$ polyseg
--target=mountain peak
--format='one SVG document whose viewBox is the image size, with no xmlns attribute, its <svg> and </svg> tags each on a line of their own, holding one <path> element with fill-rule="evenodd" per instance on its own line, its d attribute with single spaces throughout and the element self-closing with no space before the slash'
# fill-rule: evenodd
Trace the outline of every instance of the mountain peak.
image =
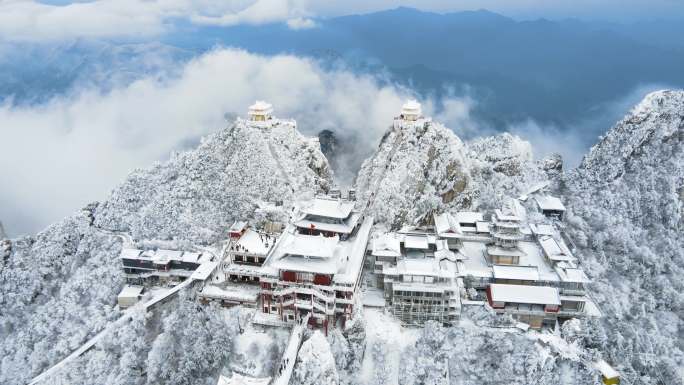
<svg viewBox="0 0 684 385">
<path fill-rule="evenodd" d="M 583 160 L 580 169 L 592 171 L 593 175 L 603 181 L 608 181 L 616 179 L 640 162 L 657 162 L 660 155 L 663 161 L 682 156 L 681 146 L 684 141 L 684 91 L 662 90 L 653 92 L 647 95 L 593 147 Z"/>
<path fill-rule="evenodd" d="M 204 139 L 196 149 L 173 156 L 168 162 L 156 165 L 149 169 L 134 171 L 96 211 L 97 226 L 113 230 L 130 232 L 134 238 L 171 240 L 182 239 L 205 243 L 217 240 L 233 221 L 239 219 L 258 220 L 259 207 L 270 206 L 269 215 L 275 215 L 274 221 L 286 218 L 289 207 L 296 199 L 330 189 L 332 174 L 327 160 L 321 151 L 318 139 L 305 137 L 297 129 L 295 121 L 274 119 L 264 122 L 252 122 L 238 118 L 232 125 Z"/>
<path fill-rule="evenodd" d="M 404 224 L 416 224 L 429 219 L 431 213 L 462 209 L 489 208 L 497 207 L 506 193 L 510 196 L 521 194 L 533 184 L 549 179 L 541 164 L 533 161 L 531 144 L 514 135 L 506 134 L 482 138 L 466 144 L 450 129 L 429 119 L 422 119 L 416 122 L 396 124 L 386 132 L 375 155 L 364 162 L 357 178 L 357 189 L 360 194 L 370 198 L 370 209 L 376 221 L 391 227 L 398 227 Z"/>
</svg>

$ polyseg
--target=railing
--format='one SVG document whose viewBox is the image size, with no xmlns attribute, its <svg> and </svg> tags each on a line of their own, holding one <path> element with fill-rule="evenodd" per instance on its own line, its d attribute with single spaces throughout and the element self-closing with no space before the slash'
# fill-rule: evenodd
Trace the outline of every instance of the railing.
<svg viewBox="0 0 684 385">
<path fill-rule="evenodd" d="M 310 287 L 297 287 L 292 286 L 273 290 L 273 295 L 278 296 L 288 295 L 297 293 L 313 295 L 317 297 L 326 301 L 326 302 L 334 298 L 334 294 L 327 294 L 320 291 L 314 288 Z"/>
<path fill-rule="evenodd" d="M 575 317 L 584 315 L 585 313 L 584 309 L 581 310 L 577 309 L 573 310 L 569 309 L 562 309 L 556 313 L 560 316 L 564 316 Z"/>
<path fill-rule="evenodd" d="M 295 308 L 300 308 L 310 310 L 313 308 L 312 301 L 306 300 L 298 300 L 294 301 Z"/>
<path fill-rule="evenodd" d="M 550 317 L 556 317 L 561 312 L 549 312 L 542 310 L 525 310 L 514 308 L 494 308 L 495 311 L 502 313 L 510 314 L 527 315 L 535 316 Z"/>
</svg>

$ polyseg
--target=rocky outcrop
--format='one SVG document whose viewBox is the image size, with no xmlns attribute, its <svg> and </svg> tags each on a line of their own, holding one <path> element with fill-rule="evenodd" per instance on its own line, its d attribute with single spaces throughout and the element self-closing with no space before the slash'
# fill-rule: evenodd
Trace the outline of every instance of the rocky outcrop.
<svg viewBox="0 0 684 385">
<path fill-rule="evenodd" d="M 418 223 L 429 218 L 432 212 L 447 207 L 468 207 L 472 201 L 472 193 L 470 189 L 470 178 L 464 143 L 451 131 L 441 124 L 426 120 L 413 123 L 397 123 L 385 134 L 374 156 L 364 162 L 356 180 L 359 195 L 370 202 L 369 210 L 375 217 L 376 221 L 394 227 L 404 224 Z"/>
<path fill-rule="evenodd" d="M 516 196 L 523 193 L 533 184 L 549 179 L 549 173 L 545 172 L 544 167 L 560 167 L 547 160 L 540 162 L 533 161 L 531 144 L 514 135 L 506 134 L 482 138 L 465 144 L 449 129 L 438 123 L 426 120 L 419 123 L 406 123 L 393 126 L 384 136 L 374 156 L 364 162 L 357 179 L 357 187 L 361 195 L 370 201 L 370 209 L 377 221 L 392 227 L 399 227 L 405 224 L 418 224 L 429 221 L 432 212 L 446 210 L 488 208 L 498 207 L 505 196 Z"/>
</svg>

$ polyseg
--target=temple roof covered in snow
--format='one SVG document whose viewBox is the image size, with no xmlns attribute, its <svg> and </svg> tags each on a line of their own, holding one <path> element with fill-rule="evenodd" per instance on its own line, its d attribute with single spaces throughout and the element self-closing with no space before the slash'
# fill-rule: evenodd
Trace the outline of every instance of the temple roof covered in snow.
<svg viewBox="0 0 684 385">
<path fill-rule="evenodd" d="M 583 270 L 578 268 L 564 268 L 557 266 L 555 269 L 562 282 L 585 283 L 590 281 L 589 279 Z"/>
<path fill-rule="evenodd" d="M 492 302 L 522 303 L 529 304 L 557 305 L 561 305 L 558 289 L 553 287 L 520 285 L 500 284 L 490 284 L 490 294 Z"/>
<path fill-rule="evenodd" d="M 458 211 L 454 216 L 455 220 L 460 224 L 467 223 L 474 224 L 478 222 L 484 221 L 484 217 L 483 213 L 479 212 Z"/>
<path fill-rule="evenodd" d="M 241 251 L 247 253 L 262 255 L 267 254 L 270 249 L 275 244 L 276 238 L 270 235 L 262 233 L 252 229 L 247 229 L 240 237 L 239 239 L 235 240 L 231 246 L 231 251 Z"/>
<path fill-rule="evenodd" d="M 122 290 L 118 296 L 120 298 L 136 298 L 142 295 L 144 288 L 143 286 L 131 285 L 125 285 Z"/>
<path fill-rule="evenodd" d="M 401 256 L 401 251 L 400 242 L 394 234 L 383 234 L 378 236 L 373 240 L 372 249 L 372 254 L 376 256 L 388 256 L 397 257 Z"/>
<path fill-rule="evenodd" d="M 429 241 L 427 235 L 416 235 L 410 234 L 412 235 L 405 235 L 403 241 L 405 248 L 410 249 L 416 249 L 425 250 L 429 249 Z"/>
<path fill-rule="evenodd" d="M 305 272 L 321 274 L 332 274 L 335 282 L 346 284 L 356 282 L 361 271 L 372 223 L 372 218 L 366 218 L 354 236 L 344 241 L 340 241 L 338 237 L 325 237 L 321 235 L 312 235 L 300 234 L 291 227 L 282 233 L 281 237 L 269 254 L 261 272 L 268 274 L 276 274 L 280 271 L 288 271 Z"/>
<path fill-rule="evenodd" d="M 539 239 L 539 243 L 544 253 L 549 260 L 557 262 L 558 261 L 575 261 L 576 259 L 570 252 L 564 244 L 558 242 L 554 237 L 550 236 L 545 236 Z"/>
<path fill-rule="evenodd" d="M 560 199 L 556 197 L 548 195 L 537 195 L 533 198 L 536 201 L 539 208 L 544 211 L 565 211 L 566 209 Z"/>
<path fill-rule="evenodd" d="M 422 111 L 420 103 L 413 99 L 410 99 L 405 102 L 402 106 L 402 110 L 401 111 L 402 115 L 421 115 Z"/>
<path fill-rule="evenodd" d="M 340 199 L 317 198 L 312 201 L 306 202 L 300 206 L 300 211 L 305 214 L 329 218 L 342 219 L 348 218 L 354 207 L 354 202 L 340 200 Z"/>
<path fill-rule="evenodd" d="M 459 225 L 450 213 L 444 213 L 440 214 L 434 214 L 434 223 L 435 229 L 437 234 L 444 237 L 449 237 L 450 233 L 454 235 L 461 232 Z"/>
<path fill-rule="evenodd" d="M 504 265 L 494 265 L 492 266 L 494 278 L 499 279 L 521 280 L 528 281 L 535 281 L 539 280 L 539 272 L 537 266 L 526 266 Z"/>
<path fill-rule="evenodd" d="M 211 255 L 207 253 L 202 253 L 183 251 L 159 249 L 155 250 L 124 249 L 122 250 L 119 257 L 121 259 L 135 259 L 151 261 L 159 264 L 166 263 L 171 261 L 193 263 L 200 264 L 211 260 Z"/>
<path fill-rule="evenodd" d="M 257 100 L 256 102 L 249 107 L 248 114 L 251 115 L 258 115 L 271 114 L 273 111 L 273 107 L 271 104 L 261 100 Z"/>
<path fill-rule="evenodd" d="M 548 224 L 535 224 L 533 223 L 529 225 L 529 226 L 533 234 L 538 235 L 552 235 L 556 233 L 556 231 L 552 225 Z"/>
<path fill-rule="evenodd" d="M 301 256 L 311 258 L 332 258 L 339 241 L 339 237 L 325 237 L 321 235 L 315 236 L 296 233 L 289 235 L 280 246 L 280 250 L 283 255 Z"/>
</svg>

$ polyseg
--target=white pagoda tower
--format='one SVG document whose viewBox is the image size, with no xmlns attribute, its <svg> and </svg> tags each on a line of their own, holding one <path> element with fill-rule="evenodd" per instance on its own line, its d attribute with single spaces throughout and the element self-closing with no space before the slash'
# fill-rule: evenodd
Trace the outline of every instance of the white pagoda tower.
<svg viewBox="0 0 684 385">
<path fill-rule="evenodd" d="M 269 120 L 272 118 L 273 109 L 272 105 L 264 101 L 257 100 L 254 104 L 250 106 L 248 112 L 249 120 L 255 122 L 261 122 Z"/>
<path fill-rule="evenodd" d="M 422 115 L 421 104 L 413 99 L 409 99 L 402 107 L 401 114 L 401 118 L 405 121 L 415 121 L 419 119 Z"/>
</svg>

